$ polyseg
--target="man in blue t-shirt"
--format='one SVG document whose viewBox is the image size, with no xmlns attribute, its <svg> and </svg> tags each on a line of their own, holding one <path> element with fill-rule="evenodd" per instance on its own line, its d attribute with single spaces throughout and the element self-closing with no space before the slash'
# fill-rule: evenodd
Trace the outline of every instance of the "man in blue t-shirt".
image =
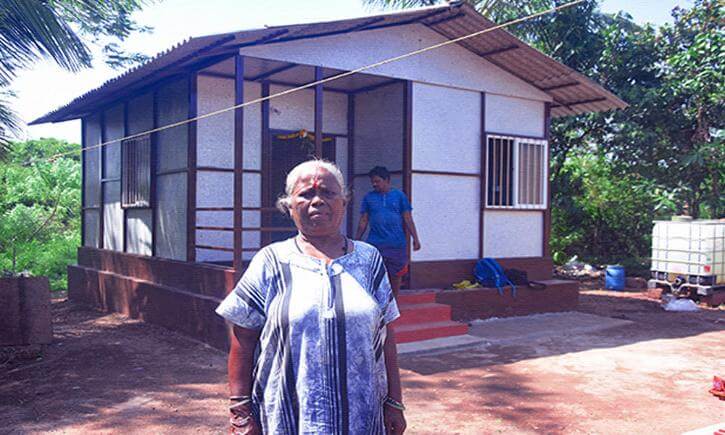
<svg viewBox="0 0 725 435">
<path fill-rule="evenodd" d="M 366 241 L 374 246 L 380 251 L 386 267 L 393 292 L 396 297 L 400 288 L 401 279 L 407 272 L 408 268 L 406 231 L 413 237 L 413 250 L 418 251 L 421 247 L 411 212 L 412 208 L 406 195 L 398 189 L 392 188 L 389 171 L 385 167 L 377 166 L 368 173 L 374 190 L 366 194 L 361 203 L 361 215 L 357 231 L 356 238 L 361 239 L 369 223 L 370 231 Z"/>
</svg>

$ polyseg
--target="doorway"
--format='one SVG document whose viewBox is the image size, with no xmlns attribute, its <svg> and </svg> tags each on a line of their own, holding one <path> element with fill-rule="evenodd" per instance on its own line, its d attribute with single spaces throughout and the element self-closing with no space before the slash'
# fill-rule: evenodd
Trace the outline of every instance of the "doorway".
<svg viewBox="0 0 725 435">
<path fill-rule="evenodd" d="M 270 132 L 269 150 L 267 154 L 268 161 L 266 166 L 269 170 L 264 178 L 266 185 L 265 206 L 268 210 L 275 207 L 277 199 L 284 194 L 287 174 L 297 165 L 314 157 L 315 147 L 313 135 L 303 130 L 297 132 L 276 130 Z M 262 236 L 264 245 L 274 242 L 284 240 L 294 236 L 296 232 L 293 221 L 289 216 L 278 211 L 267 212 L 262 227 L 267 227 L 270 231 L 265 231 Z M 330 135 L 323 135 L 323 143 L 322 158 L 335 163 L 336 148 L 335 143 L 335 137 Z"/>
</svg>

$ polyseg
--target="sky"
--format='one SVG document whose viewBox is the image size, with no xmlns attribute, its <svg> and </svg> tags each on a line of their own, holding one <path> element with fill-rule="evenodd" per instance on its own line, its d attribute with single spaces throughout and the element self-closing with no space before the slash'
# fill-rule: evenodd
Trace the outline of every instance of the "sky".
<svg viewBox="0 0 725 435">
<path fill-rule="evenodd" d="M 153 26 L 153 33 L 132 35 L 122 46 L 130 51 L 137 51 L 151 56 L 172 46 L 190 37 L 277 25 L 334 20 L 374 14 L 378 11 L 363 5 L 361 0 L 263 0 L 164 0 L 150 5 L 133 16 L 139 24 Z M 96 56 L 93 68 L 74 73 L 63 70 L 50 61 L 39 62 L 30 69 L 22 72 L 10 88 L 18 96 L 10 103 L 22 120 L 28 122 L 71 101 L 78 96 L 99 86 L 104 82 L 120 74 L 122 70 L 113 70 L 105 66 L 100 56 Z M 670 11 L 676 6 L 689 7 L 692 0 L 602 0 L 601 9 L 606 13 L 628 12 L 638 24 L 647 22 L 659 25 L 671 21 Z M 33 139 L 43 137 L 55 137 L 78 143 L 80 139 L 80 121 L 67 122 L 26 127 L 19 139 Z"/>
</svg>

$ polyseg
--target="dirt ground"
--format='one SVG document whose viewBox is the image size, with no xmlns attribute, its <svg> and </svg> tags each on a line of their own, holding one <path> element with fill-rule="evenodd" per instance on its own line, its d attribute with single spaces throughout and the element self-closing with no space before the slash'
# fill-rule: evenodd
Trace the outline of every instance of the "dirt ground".
<svg viewBox="0 0 725 435">
<path fill-rule="evenodd" d="M 692 313 L 667 313 L 643 294 L 590 290 L 582 292 L 579 312 L 631 321 L 626 325 L 584 334 L 555 331 L 528 339 L 511 340 L 455 351 L 400 356 L 410 434 L 567 433 L 674 434 L 725 422 L 725 403 L 707 393 L 713 374 L 725 374 L 725 311 L 713 309 Z M 225 353 L 155 326 L 77 307 L 64 300 L 53 303 L 55 342 L 47 348 L 43 358 L 29 361 L 0 361 L 0 433 L 223 433 L 225 429 Z"/>
</svg>

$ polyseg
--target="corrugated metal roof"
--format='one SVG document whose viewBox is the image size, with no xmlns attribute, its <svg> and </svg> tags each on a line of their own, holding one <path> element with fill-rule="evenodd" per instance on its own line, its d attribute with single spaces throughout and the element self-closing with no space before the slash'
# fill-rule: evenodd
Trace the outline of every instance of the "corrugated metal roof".
<svg viewBox="0 0 725 435">
<path fill-rule="evenodd" d="M 107 105 L 110 99 L 117 100 L 130 96 L 164 79 L 187 72 L 189 68 L 216 62 L 235 53 L 241 47 L 332 35 L 414 23 L 420 23 L 450 39 L 461 37 L 496 25 L 466 3 L 456 2 L 451 4 L 337 21 L 273 27 L 192 38 L 159 54 L 144 64 L 130 70 L 73 100 L 68 104 L 35 120 L 31 124 L 64 121 L 81 117 L 99 107 Z M 553 98 L 552 116 L 562 116 L 627 107 L 626 103 L 590 79 L 529 46 L 505 30 L 499 29 L 459 42 L 461 46 L 483 57 L 492 63 L 547 93 Z"/>
</svg>

